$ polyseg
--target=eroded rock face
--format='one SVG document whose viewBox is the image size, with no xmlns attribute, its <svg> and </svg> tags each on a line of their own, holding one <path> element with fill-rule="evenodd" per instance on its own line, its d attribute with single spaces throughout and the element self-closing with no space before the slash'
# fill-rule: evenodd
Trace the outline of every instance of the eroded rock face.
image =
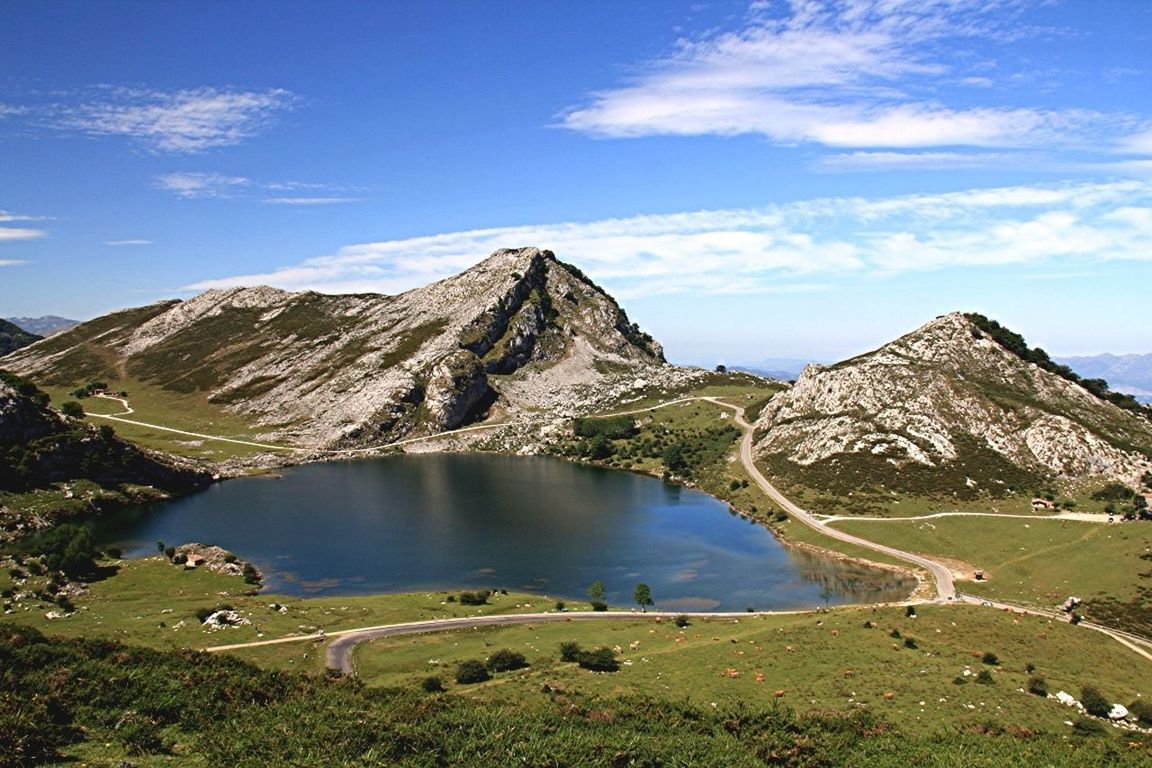
<svg viewBox="0 0 1152 768">
<path fill-rule="evenodd" d="M 764 408 L 758 423 L 757 451 L 761 456 L 783 455 L 799 465 L 811 466 L 845 455 L 870 456 L 895 468 L 911 465 L 938 467 L 956 461 L 971 445 L 987 448 L 1013 464 L 1046 474 L 1070 477 L 1093 475 L 1129 480 L 1150 466 L 1146 452 L 1152 451 L 1152 424 L 1101 400 L 1079 386 L 1032 365 L 1005 350 L 962 315 L 950 313 L 875 351 L 830 367 L 808 366 L 790 390 L 781 393 Z"/>
<path fill-rule="evenodd" d="M 199 393 L 267 430 L 264 437 L 310 448 L 352 447 L 451 429 L 480 416 L 492 402 L 506 415 L 596 402 L 611 390 L 615 379 L 660 378 L 645 372 L 666 368 L 659 345 L 633 325 L 614 300 L 575 269 L 536 248 L 500 250 L 463 273 L 399 295 L 290 293 L 267 287 L 212 290 L 185 302 L 166 302 L 105 316 L 37 344 L 4 361 L 12 369 L 42 383 L 71 385 L 125 374 L 173 391 Z"/>
</svg>

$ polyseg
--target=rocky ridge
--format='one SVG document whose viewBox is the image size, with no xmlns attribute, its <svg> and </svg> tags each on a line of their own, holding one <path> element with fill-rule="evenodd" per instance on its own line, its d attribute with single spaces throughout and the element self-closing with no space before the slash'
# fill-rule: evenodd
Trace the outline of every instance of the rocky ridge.
<svg viewBox="0 0 1152 768">
<path fill-rule="evenodd" d="M 808 366 L 791 389 L 779 394 L 764 408 L 757 424 L 756 453 L 777 466 L 788 463 L 798 476 L 817 474 L 820 469 L 842 476 L 849 467 L 860 475 L 861 486 L 883 473 L 892 478 L 889 487 L 899 487 L 901 474 L 923 474 L 924 469 L 954 469 L 941 491 L 956 491 L 946 485 L 959 479 L 965 488 L 1020 482 L 1024 475 L 1010 471 L 1014 467 L 1037 478 L 1098 476 L 1129 481 L 1152 466 L 1152 423 L 1098 398 L 1085 389 L 1014 356 L 960 313 L 943 316 L 875 351 L 831 366 Z"/>
<path fill-rule="evenodd" d="M 536 248 L 500 250 L 462 274 L 398 295 L 291 293 L 267 287 L 212 290 L 187 301 L 160 303 L 99 318 L 36 344 L 5 360 L 7 367 L 40 383 L 70 386 L 94 379 L 114 380 L 124 375 L 178 392 L 197 392 L 266 429 L 266 437 L 304 447 L 339 448 L 386 443 L 407 436 L 437 433 L 492 416 L 574 412 L 607 401 L 633 386 L 643 386 L 669 372 L 658 344 L 632 324 L 616 302 L 575 268 Z"/>
</svg>

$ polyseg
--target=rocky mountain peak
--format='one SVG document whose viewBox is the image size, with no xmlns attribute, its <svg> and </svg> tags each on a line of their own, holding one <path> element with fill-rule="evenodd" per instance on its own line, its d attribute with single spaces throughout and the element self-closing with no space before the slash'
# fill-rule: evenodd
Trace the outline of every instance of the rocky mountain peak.
<svg viewBox="0 0 1152 768">
<path fill-rule="evenodd" d="M 385 442 L 405 435 L 450 429 L 485 416 L 494 405 L 500 412 L 538 411 L 590 402 L 605 395 L 609 378 L 636 380 L 643 371 L 664 366 L 661 346 L 630 321 L 620 305 L 576 268 L 558 261 L 550 251 L 530 247 L 498 250 L 464 272 L 397 295 L 292 293 L 265 286 L 212 290 L 183 302 L 165 302 L 96 319 L 11 359 L 11 368 L 45 383 L 78 385 L 97 378 L 112 381 L 126 373 L 137 381 L 183 393 L 200 391 L 210 400 L 269 428 L 268 437 L 316 447 Z"/>
<path fill-rule="evenodd" d="M 798 475 L 827 477 L 851 465 L 863 484 L 884 476 L 896 488 L 904 477 L 937 477 L 928 484 L 949 492 L 1033 477 L 1098 475 L 1127 480 L 1147 468 L 1152 454 L 1152 424 L 1096 396 L 1080 386 L 1028 361 L 1006 348 L 964 314 L 952 313 L 938 318 L 872 352 L 826 367 L 808 366 L 791 389 L 775 397 L 760 415 L 757 448 L 761 455 Z"/>
</svg>

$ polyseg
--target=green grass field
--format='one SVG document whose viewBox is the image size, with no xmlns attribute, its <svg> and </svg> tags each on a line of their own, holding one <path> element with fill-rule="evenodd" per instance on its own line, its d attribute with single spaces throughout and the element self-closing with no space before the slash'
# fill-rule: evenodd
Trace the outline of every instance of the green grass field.
<svg viewBox="0 0 1152 768">
<path fill-rule="evenodd" d="M 1117 702 L 1152 697 L 1152 666 L 1120 645 L 1089 630 L 1049 620 L 971 606 L 922 607 L 917 618 L 906 617 L 902 609 L 847 609 L 793 616 L 760 616 L 729 620 L 695 620 L 682 631 L 669 621 L 643 619 L 633 622 L 544 624 L 381 639 L 358 647 L 355 657 L 358 672 L 371 685 L 413 687 L 429 675 L 440 676 L 451 691 L 484 701 L 509 702 L 548 698 L 558 691 L 575 697 L 638 694 L 705 707 L 738 701 L 761 707 L 777 701 L 802 710 L 870 710 L 911 730 L 934 731 L 990 722 L 1026 729 L 1058 729 L 1071 713 L 1063 705 L 1024 692 L 1033 673 L 1044 676 L 1052 692 L 1063 689 L 1077 695 L 1083 685 L 1095 685 Z M 526 655 L 530 668 L 496 675 L 488 684 L 462 686 L 452 681 L 456 664 L 467 659 L 481 659 L 504 647 Z M 593 673 L 559 660 L 559 643 L 574 640 L 584 647 L 620 647 L 621 669 L 615 673 Z M 981 662 L 984 652 L 994 652 L 1000 663 L 993 666 Z M 992 684 L 975 682 L 984 668 L 991 672 Z M 911 637 L 916 648 L 904 645 Z"/>
<path fill-rule="evenodd" d="M 1072 594 L 1086 599 L 1102 594 L 1125 600 L 1136 597 L 1142 581 L 1138 574 L 1151 566 L 1140 557 L 1152 551 L 1152 524 L 1133 522 L 1108 525 L 1072 521 L 979 517 L 953 517 L 914 521 L 846 521 L 834 523 L 835 527 L 879 542 L 930 556 L 941 556 L 966 563 L 985 572 L 987 581 L 963 583 L 963 591 L 1043 606 L 1054 606 Z"/>
<path fill-rule="evenodd" d="M 122 418 L 203 434 L 259 442 L 276 442 L 261 438 L 262 431 L 219 405 L 209 402 L 202 392 L 180 393 L 133 379 L 120 379 L 107 381 L 112 391 L 127 391 L 129 402 L 134 412 Z M 90 417 L 92 423 L 111 425 L 120 436 L 146 447 L 173 454 L 217 461 L 263 453 L 270 450 L 221 441 L 208 440 L 120 422 Z M 92 414 L 117 415 L 124 411 L 120 402 L 103 398 L 89 397 L 80 401 L 86 412 Z M 59 407 L 62 402 L 75 399 L 71 393 L 76 387 L 42 387 L 50 396 L 54 407 Z"/>
<path fill-rule="evenodd" d="M 46 633 L 113 639 L 160 649 L 198 648 L 343 629 L 436 618 L 550 610 L 555 602 L 533 594 L 493 594 L 489 605 L 467 606 L 446 601 L 450 592 L 301 598 L 271 594 L 247 595 L 251 588 L 238 577 L 221 575 L 204 569 L 185 569 L 159 557 L 136 560 L 103 561 L 108 578 L 92 582 L 87 593 L 73 598 L 77 611 L 67 618 L 46 619 L 47 612 L 60 609 L 44 601 L 22 600 L 4 620 L 34 627 Z M 195 616 L 199 608 L 213 608 L 227 604 L 232 606 L 252 624 L 213 631 L 203 627 Z M 281 645 L 284 666 L 296 665 L 297 652 Z M 11 577 L 4 573 L 0 586 L 11 588 Z M 310 643 L 300 643 L 300 655 L 309 651 Z M 283 612 L 271 607 L 275 604 L 287 607 Z"/>
</svg>

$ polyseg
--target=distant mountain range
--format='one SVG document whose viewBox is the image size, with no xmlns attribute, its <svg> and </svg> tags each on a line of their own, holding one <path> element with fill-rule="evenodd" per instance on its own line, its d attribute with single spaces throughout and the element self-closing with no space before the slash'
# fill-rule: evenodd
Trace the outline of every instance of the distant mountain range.
<svg viewBox="0 0 1152 768">
<path fill-rule="evenodd" d="M 1056 362 L 1067 365 L 1084 378 L 1104 378 L 1113 390 L 1133 395 L 1145 402 L 1152 402 L 1152 354 L 1128 354 L 1122 355 L 1103 354 L 1092 356 L 1079 356 L 1055 358 Z"/>
<path fill-rule="evenodd" d="M 731 369 L 744 371 L 769 378 L 784 381 L 791 381 L 796 379 L 807 365 L 814 364 L 824 364 L 832 361 L 799 358 L 766 358 L 759 361 L 746 364 L 731 365 Z"/>
<path fill-rule="evenodd" d="M 16 317 L 4 318 L 9 322 L 30 333 L 45 337 L 78 325 L 80 321 L 70 319 L 52 315 L 37 317 Z"/>
</svg>

